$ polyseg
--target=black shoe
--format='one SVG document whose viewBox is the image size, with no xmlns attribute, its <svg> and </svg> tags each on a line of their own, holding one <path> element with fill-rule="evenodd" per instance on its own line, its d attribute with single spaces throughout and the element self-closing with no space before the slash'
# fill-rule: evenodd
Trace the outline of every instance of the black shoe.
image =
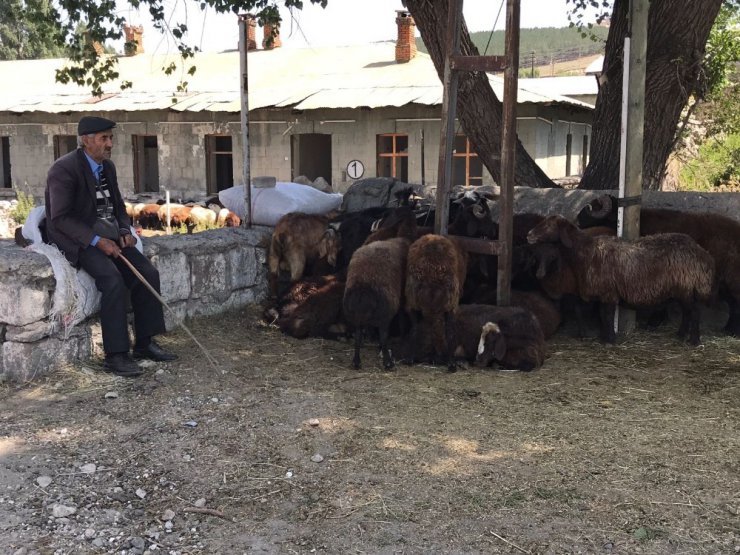
<svg viewBox="0 0 740 555">
<path fill-rule="evenodd" d="M 162 348 L 152 339 L 149 344 L 143 347 L 135 347 L 133 350 L 133 359 L 146 359 L 158 362 L 167 362 L 176 360 L 178 357 L 174 354 L 167 351 Z"/>
<path fill-rule="evenodd" d="M 107 372 L 120 376 L 127 377 L 135 377 L 142 374 L 142 370 L 134 360 L 130 357 L 128 353 L 117 353 L 106 356 L 103 365 L 103 369 Z"/>
</svg>

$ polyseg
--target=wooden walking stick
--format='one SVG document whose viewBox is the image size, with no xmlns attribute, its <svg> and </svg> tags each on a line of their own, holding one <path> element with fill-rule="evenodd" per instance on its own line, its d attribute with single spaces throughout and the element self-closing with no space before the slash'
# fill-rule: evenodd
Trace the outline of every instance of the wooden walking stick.
<svg viewBox="0 0 740 555">
<path fill-rule="evenodd" d="M 174 317 L 176 322 L 178 321 L 178 316 L 174 311 L 154 288 L 148 282 L 145 278 L 121 252 L 119 257 L 129 268 L 133 273 L 164 307 L 167 308 Z M 216 370 L 218 369 L 218 364 L 215 358 L 211 355 L 182 321 L 179 321 L 179 325 L 185 330 L 204 354 L 206 358 L 213 368 Z"/>
</svg>

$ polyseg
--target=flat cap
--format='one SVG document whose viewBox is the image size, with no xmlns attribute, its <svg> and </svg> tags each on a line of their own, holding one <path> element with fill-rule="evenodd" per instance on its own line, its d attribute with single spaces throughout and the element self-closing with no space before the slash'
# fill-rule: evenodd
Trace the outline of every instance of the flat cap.
<svg viewBox="0 0 740 555">
<path fill-rule="evenodd" d="M 78 127 L 78 136 L 93 134 L 108 130 L 116 127 L 116 123 L 113 121 L 105 118 L 93 116 L 84 116 L 79 120 Z"/>
</svg>

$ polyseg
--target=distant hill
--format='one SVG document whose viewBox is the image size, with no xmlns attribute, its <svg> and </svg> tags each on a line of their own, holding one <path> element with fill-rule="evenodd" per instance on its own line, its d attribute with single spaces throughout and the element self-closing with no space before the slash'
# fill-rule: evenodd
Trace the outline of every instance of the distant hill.
<svg viewBox="0 0 740 555">
<path fill-rule="evenodd" d="M 589 31 L 598 39 L 593 41 L 590 37 L 583 38 L 575 28 L 565 27 L 561 28 L 551 27 L 544 28 L 520 29 L 520 68 L 550 66 L 596 55 L 603 54 L 605 44 L 609 28 L 595 27 Z M 504 31 L 496 31 L 492 34 L 488 32 L 481 32 L 471 33 L 471 38 L 481 54 L 496 55 L 504 55 Z M 428 52 L 421 39 L 417 38 L 417 47 L 420 51 Z"/>
</svg>

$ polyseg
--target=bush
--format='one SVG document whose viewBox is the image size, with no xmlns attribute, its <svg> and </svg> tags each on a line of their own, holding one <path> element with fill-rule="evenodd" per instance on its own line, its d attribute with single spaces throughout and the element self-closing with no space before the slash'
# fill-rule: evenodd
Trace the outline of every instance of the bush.
<svg viewBox="0 0 740 555">
<path fill-rule="evenodd" d="M 704 191 L 713 192 L 727 187 L 732 188 L 740 184 L 740 133 L 735 133 L 722 138 L 713 138 L 703 143 L 698 150 L 697 156 L 683 167 L 680 173 L 680 181 L 679 186 L 681 190 Z"/>
<path fill-rule="evenodd" d="M 35 201 L 33 195 L 27 195 L 18 189 L 17 194 L 17 204 L 15 208 L 9 212 L 10 217 L 19 225 L 23 225 L 25 222 L 30 212 L 35 206 Z"/>
</svg>

